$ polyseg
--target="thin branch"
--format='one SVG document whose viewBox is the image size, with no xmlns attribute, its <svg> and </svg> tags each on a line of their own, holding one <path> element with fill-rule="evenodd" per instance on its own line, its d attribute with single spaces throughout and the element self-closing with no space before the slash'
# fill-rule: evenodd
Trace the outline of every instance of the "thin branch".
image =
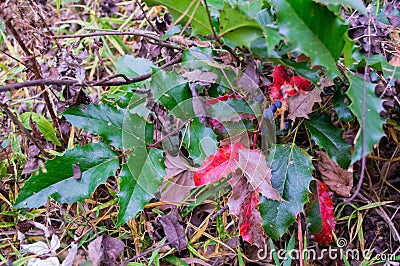
<svg viewBox="0 0 400 266">
<path fill-rule="evenodd" d="M 48 36 L 49 38 L 60 39 L 78 38 L 91 37 L 101 36 L 112 35 L 134 35 L 144 37 L 158 41 L 160 40 L 158 35 L 150 31 L 148 31 L 137 29 L 130 29 L 129 31 L 123 32 L 114 30 L 112 31 L 105 31 L 88 33 L 78 34 L 65 35 L 57 36 Z"/>
<path fill-rule="evenodd" d="M 90 37 L 103 36 L 110 36 L 108 35 L 117 36 L 139 36 L 147 38 L 156 41 L 158 45 L 173 49 L 182 50 L 186 48 L 161 40 L 159 35 L 152 32 L 138 29 L 129 29 L 131 30 L 125 32 L 117 31 L 106 31 L 89 33 L 77 34 L 68 35 L 56 36 L 51 36 L 43 34 L 44 35 L 48 38 L 56 40 L 57 39 L 80 38 Z"/>
<path fill-rule="evenodd" d="M 65 85 L 76 86 L 98 86 L 102 87 L 111 86 L 118 86 L 130 84 L 148 79 L 153 73 L 147 73 L 127 80 L 115 81 L 103 81 L 105 82 L 97 81 L 83 81 L 72 79 L 65 80 L 55 79 L 39 79 L 33 80 L 17 83 L 0 86 L 0 92 L 18 89 L 26 87 L 37 86 L 45 86 L 54 85 L 61 86 Z"/>
<path fill-rule="evenodd" d="M 222 45 L 222 43 L 220 39 L 217 35 L 216 33 L 213 25 L 211 16 L 209 8 L 207 2 L 207 0 L 204 0 L 205 7 L 207 12 L 208 20 L 209 23 L 212 30 L 212 33 L 215 40 Z"/>
<path fill-rule="evenodd" d="M 120 86 L 134 83 L 142 81 L 147 79 L 151 77 L 152 73 L 150 72 L 132 78 L 128 78 L 128 77 L 122 74 L 118 74 L 106 77 L 99 81 L 85 81 L 70 79 L 61 80 L 59 79 L 39 79 L 22 82 L 18 83 L 8 84 L 0 86 L 0 92 L 13 90 L 22 88 L 26 87 L 37 86 L 47 86 L 51 85 L 62 86 L 66 85 L 75 86 L 98 86 L 102 87 L 115 86 Z M 169 67 L 181 61 L 183 55 L 179 54 L 176 58 L 165 64 L 160 67 L 162 69 Z M 111 80 L 116 78 L 121 76 L 125 80 L 115 81 Z M 138 88 L 137 92 L 141 92 Z"/>
<path fill-rule="evenodd" d="M 160 34 L 160 33 L 157 28 L 153 25 L 147 16 L 147 15 L 144 9 L 143 8 L 142 3 L 139 2 L 139 0 L 136 0 L 136 4 L 140 9 L 142 12 L 145 19 L 151 27 L 153 30 L 159 34 Z"/>
</svg>

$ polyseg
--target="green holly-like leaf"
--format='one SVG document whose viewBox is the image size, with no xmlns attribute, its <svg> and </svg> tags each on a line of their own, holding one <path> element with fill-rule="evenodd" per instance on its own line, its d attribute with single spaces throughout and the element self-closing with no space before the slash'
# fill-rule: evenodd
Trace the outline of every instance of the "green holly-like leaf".
<svg viewBox="0 0 400 266">
<path fill-rule="evenodd" d="M 153 69 L 153 75 L 149 87 L 155 99 L 161 103 L 165 107 L 173 114 L 177 117 L 185 120 L 194 116 L 193 109 L 191 105 L 191 101 L 185 101 L 192 98 L 191 92 L 189 88 L 188 81 L 183 78 L 175 73 L 171 72 L 167 72 L 162 70 L 157 69 Z"/>
<path fill-rule="evenodd" d="M 206 36 L 208 35 L 212 35 L 212 31 L 211 26 L 209 22 L 207 13 L 206 8 L 202 5 L 200 0 L 196 1 L 188 0 L 177 1 L 171 0 L 146 0 L 146 4 L 149 6 L 161 5 L 167 7 L 173 18 L 176 24 L 178 19 L 180 19 L 179 23 L 185 25 L 189 22 L 192 27 L 192 34 L 194 35 L 198 34 Z"/>
<path fill-rule="evenodd" d="M 321 114 L 315 114 L 306 122 L 306 126 L 316 144 L 327 151 L 328 155 L 343 168 L 348 168 L 350 164 L 351 160 L 350 150 L 351 146 L 347 142 L 343 140 L 342 136 L 343 130 L 335 127 L 331 124 L 330 117 L 325 113 Z"/>
<path fill-rule="evenodd" d="M 347 6 L 355 9 L 361 12 L 362 14 L 367 15 L 367 10 L 363 2 L 364 1 L 358 0 L 314 0 L 315 2 L 324 4 L 328 6 L 331 6 L 336 9 L 340 10 L 340 8 L 343 4 L 343 6 Z"/>
<path fill-rule="evenodd" d="M 217 140 L 217 136 L 216 136 L 211 128 L 205 127 L 196 117 L 191 123 L 188 127 L 182 130 L 183 137 L 183 144 L 188 151 L 190 158 L 192 158 L 194 163 L 200 165 L 204 160 L 208 156 L 215 153 L 218 144 Z"/>
<path fill-rule="evenodd" d="M 117 224 L 120 225 L 134 218 L 154 196 L 155 192 L 159 190 L 165 175 L 165 167 L 163 161 L 163 151 L 152 148 L 147 154 L 147 150 L 144 150 L 144 153 L 133 156 L 129 159 L 126 165 L 124 165 L 119 177 L 121 178 L 120 191 L 118 194 L 120 208 L 118 214 L 118 220 Z"/>
<path fill-rule="evenodd" d="M 205 72 L 208 71 L 213 68 L 212 64 L 213 60 L 213 53 L 211 48 L 207 48 L 199 47 L 194 46 L 189 49 L 184 50 L 182 54 L 182 65 L 184 68 L 191 69 L 198 69 Z"/>
<path fill-rule="evenodd" d="M 61 146 L 61 144 L 57 137 L 56 138 L 55 130 L 51 123 L 43 116 L 37 113 L 26 112 L 26 113 L 21 114 L 21 121 L 25 128 L 31 130 L 30 122 L 30 118 L 36 125 L 39 130 L 44 136 L 46 140 L 51 141 L 56 144 L 56 145 Z"/>
<path fill-rule="evenodd" d="M 312 176 L 313 166 L 311 162 L 311 158 L 305 151 L 293 144 L 291 145 L 276 145 L 271 152 L 270 159 L 270 166 L 272 170 L 272 186 L 277 189 L 284 201 L 275 201 L 262 197 L 259 205 L 259 209 L 261 214 L 263 227 L 266 234 L 271 237 L 276 239 L 283 235 L 291 224 L 296 221 L 296 215 L 303 211 L 304 204 L 309 201 L 309 185 L 313 178 Z"/>
<path fill-rule="evenodd" d="M 220 17 L 219 36 L 224 38 L 228 46 L 233 48 L 237 46 L 241 47 L 244 46 L 251 47 L 251 43 L 262 36 L 263 32 L 262 28 L 255 18 L 245 14 L 242 10 L 237 7 L 236 8 L 232 8 L 226 3 L 224 9 L 220 10 Z M 263 41 L 265 42 L 265 38 Z"/>
<path fill-rule="evenodd" d="M 123 120 L 127 110 L 121 109 L 117 109 L 113 107 L 102 105 L 90 104 L 90 105 L 71 108 L 63 112 L 63 114 L 72 125 L 86 130 L 90 133 L 99 134 L 105 142 L 117 148 L 122 148 L 122 134 L 130 134 L 135 135 L 135 132 L 130 131 L 123 127 Z"/>
<path fill-rule="evenodd" d="M 128 149 L 133 148 L 133 150 L 128 154 L 129 158 L 120 175 L 121 180 L 119 196 L 120 208 L 118 215 L 118 225 L 122 224 L 135 217 L 136 214 L 143 209 L 144 205 L 147 204 L 150 199 L 154 197 L 154 193 L 159 189 L 166 174 L 164 169 L 163 156 L 163 151 L 153 148 L 151 149 L 147 148 L 147 143 L 153 139 L 153 128 L 152 124 L 148 124 L 144 118 L 136 114 L 127 113 L 124 119 L 124 127 L 127 132 L 133 132 L 133 134 L 123 134 L 123 146 Z"/>
<path fill-rule="evenodd" d="M 384 123 L 384 119 L 380 116 L 380 112 L 384 110 L 382 105 L 383 101 L 376 96 L 374 90 L 375 86 L 372 82 L 365 81 L 361 78 L 355 75 L 349 74 L 350 87 L 346 93 L 350 100 L 351 100 L 350 109 L 356 117 L 360 125 L 360 131 L 356 140 L 352 162 L 353 163 L 370 153 L 374 145 L 379 143 L 380 139 L 385 135 L 382 127 Z M 365 143 L 366 144 L 364 152 L 362 152 L 363 135 L 361 131 L 362 129 L 363 101 L 363 92 L 364 86 L 366 91 L 365 104 L 365 138 L 366 136 Z"/>
<path fill-rule="evenodd" d="M 72 150 L 67 150 L 64 155 L 48 161 L 45 164 L 45 171 L 36 176 L 32 176 L 25 184 L 20 191 L 15 203 L 14 207 L 19 208 L 34 208 L 39 207 L 47 202 L 48 196 L 59 202 L 66 203 L 73 203 L 88 198 L 93 191 L 101 184 L 104 184 L 109 176 L 113 176 L 119 167 L 119 163 L 118 154 L 111 150 L 108 145 L 101 143 L 91 143 L 85 146 L 77 146 Z M 74 168 L 79 169 L 78 172 Z"/>
<path fill-rule="evenodd" d="M 341 74 L 335 65 L 341 54 L 345 44 L 345 36 L 348 26 L 343 23 L 342 20 L 333 13 L 325 6 L 321 5 L 310 0 L 272 0 L 275 7 L 278 19 L 278 26 L 280 34 L 286 37 L 296 51 L 303 53 L 309 56 L 313 65 L 321 65 L 327 69 L 327 74 L 332 78 Z"/>
</svg>

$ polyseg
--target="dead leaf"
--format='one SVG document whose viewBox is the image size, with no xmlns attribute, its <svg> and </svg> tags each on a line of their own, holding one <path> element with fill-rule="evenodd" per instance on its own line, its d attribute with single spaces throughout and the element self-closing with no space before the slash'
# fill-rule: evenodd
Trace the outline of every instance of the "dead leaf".
<svg viewBox="0 0 400 266">
<path fill-rule="evenodd" d="M 250 138 L 254 137 L 254 133 L 250 133 L 246 130 L 238 130 L 238 132 L 232 132 L 229 137 L 224 139 L 220 140 L 220 146 L 222 147 L 230 145 L 234 143 L 238 142 L 242 143 L 245 147 L 250 147 L 252 139 Z"/>
<path fill-rule="evenodd" d="M 124 243 L 120 240 L 119 239 L 107 236 L 103 236 L 103 243 L 102 243 L 104 250 L 105 260 L 102 261 L 108 265 L 115 265 L 115 262 L 120 259 L 120 257 L 125 247 Z"/>
<path fill-rule="evenodd" d="M 102 235 L 98 237 L 94 240 L 88 245 L 88 257 L 91 261 L 93 266 L 99 266 L 101 262 L 103 262 L 108 265 L 115 265 L 115 263 L 120 257 L 125 247 L 122 241 L 112 237 Z"/>
<path fill-rule="evenodd" d="M 79 164 L 74 164 L 73 167 L 73 173 L 74 179 L 78 180 L 81 179 L 82 173 L 81 169 L 80 168 Z"/>
<path fill-rule="evenodd" d="M 40 150 L 33 144 L 28 147 L 28 157 L 26 162 L 22 171 L 22 174 L 29 174 L 33 171 L 37 169 L 39 166 L 40 156 L 39 158 Z"/>
<path fill-rule="evenodd" d="M 157 219 L 158 221 L 161 225 L 163 229 L 168 242 L 171 242 L 171 246 L 175 247 L 178 251 L 179 252 L 187 246 L 187 243 L 185 235 L 184 228 L 180 222 L 181 222 L 181 218 L 179 214 L 178 209 L 175 207 L 173 207 L 171 213 L 162 216 Z"/>
<path fill-rule="evenodd" d="M 333 191 L 339 195 L 346 197 L 348 197 L 351 195 L 350 192 L 353 186 L 353 170 L 352 166 L 346 170 L 342 169 L 336 162 L 330 159 L 326 152 L 320 151 L 316 151 L 318 158 L 318 167 L 321 174 L 321 177 L 325 184 Z"/>
<path fill-rule="evenodd" d="M 76 257 L 78 251 L 78 247 L 77 244 L 73 243 L 71 244 L 71 248 L 69 249 L 68 254 L 62 263 L 61 266 L 73 266 L 73 263 Z"/>
<path fill-rule="evenodd" d="M 320 82 L 321 86 L 321 89 L 329 87 L 334 86 L 334 82 L 327 76 L 326 76 L 322 78 L 321 78 Z"/>
<path fill-rule="evenodd" d="M 27 250 L 27 251 L 36 255 L 42 255 L 47 254 L 56 255 L 56 250 L 60 247 L 60 243 L 59 239 L 57 235 L 53 235 L 49 245 L 43 241 L 39 241 L 31 244 L 25 244 L 27 245 L 22 244 L 21 247 L 22 249 Z"/>
<path fill-rule="evenodd" d="M 78 55 L 74 56 L 71 52 L 64 49 L 61 55 L 61 59 L 60 63 L 58 67 L 58 72 L 61 77 L 71 77 L 77 79 L 75 80 L 83 81 L 85 78 L 85 74 L 86 72 L 84 67 L 81 63 L 88 55 L 87 49 L 85 49 Z"/>
<path fill-rule="evenodd" d="M 260 76 L 257 71 L 258 67 L 257 63 L 255 59 L 249 56 L 246 56 L 245 59 L 246 64 L 246 68 L 244 72 L 255 84 L 259 84 L 260 80 Z"/>
<path fill-rule="evenodd" d="M 168 114 L 165 118 L 162 124 L 162 130 L 161 128 L 162 136 L 162 144 L 164 149 L 166 153 L 175 156 L 179 153 L 180 147 L 180 140 L 179 135 L 181 127 L 182 129 L 183 124 L 182 120 L 172 115 Z"/>
<path fill-rule="evenodd" d="M 306 94 L 302 93 L 300 93 L 292 97 L 288 98 L 289 111 L 288 118 L 292 120 L 296 120 L 294 119 L 298 117 L 303 117 L 307 119 L 309 119 L 308 114 L 312 112 L 313 105 L 317 102 L 321 102 L 321 96 L 320 98 L 321 90 L 318 88 L 314 88 L 312 91 Z"/>
<path fill-rule="evenodd" d="M 238 87 L 241 92 L 246 95 L 247 99 L 256 99 L 256 97 L 260 94 L 260 90 L 258 84 L 249 76 L 245 73 L 239 72 L 237 75 L 236 79 L 236 83 Z"/>
<path fill-rule="evenodd" d="M 101 237 L 98 237 L 94 240 L 88 244 L 88 259 L 92 262 L 92 266 L 100 266 L 100 264 L 102 260 L 104 251 L 103 250 L 102 244 L 103 236 L 99 236 Z"/>
<path fill-rule="evenodd" d="M 193 177 L 193 173 L 190 169 L 192 166 L 191 162 L 180 154 L 175 157 L 167 153 L 164 163 L 166 167 L 166 176 L 160 190 L 161 195 L 160 196 L 160 201 L 179 202 L 182 200 L 190 193 L 191 189 L 195 187 Z"/>
<path fill-rule="evenodd" d="M 281 201 L 282 199 L 278 191 L 272 187 L 271 180 L 272 175 L 271 173 L 271 169 L 267 166 L 265 158 L 260 151 L 256 150 L 243 149 L 238 151 L 239 155 L 239 166 L 241 170 L 245 176 L 252 187 L 252 191 L 256 189 L 264 196 L 270 199 L 275 200 Z"/>
<path fill-rule="evenodd" d="M 199 97 L 197 89 L 194 83 L 189 84 L 189 85 L 192 95 L 192 102 L 193 110 L 196 116 L 203 125 L 208 126 L 208 120 L 207 118 L 209 117 L 206 104 L 206 99 L 203 97 Z"/>
</svg>

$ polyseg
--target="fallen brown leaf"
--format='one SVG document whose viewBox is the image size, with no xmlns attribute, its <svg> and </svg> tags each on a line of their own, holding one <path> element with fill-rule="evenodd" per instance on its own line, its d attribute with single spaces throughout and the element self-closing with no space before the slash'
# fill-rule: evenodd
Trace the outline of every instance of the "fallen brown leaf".
<svg viewBox="0 0 400 266">
<path fill-rule="evenodd" d="M 194 184 L 193 173 L 190 169 L 191 165 L 189 161 L 182 155 L 174 156 L 167 154 L 164 162 L 166 167 L 166 176 L 162 185 L 160 189 L 160 200 L 163 201 L 175 202 L 179 202 L 185 198 L 195 186 Z"/>
<path fill-rule="evenodd" d="M 306 94 L 302 93 L 298 93 L 297 95 L 288 98 L 289 111 L 288 118 L 292 120 L 295 120 L 295 118 L 300 117 L 305 117 L 303 118 L 309 119 L 308 114 L 312 112 L 313 105 L 317 102 L 321 102 L 321 96 L 320 98 L 321 90 L 318 88 L 314 88 L 312 91 Z"/>
<path fill-rule="evenodd" d="M 102 262 L 108 265 L 116 265 L 115 263 L 120 257 L 125 247 L 124 243 L 120 240 L 112 237 L 102 235 L 98 237 L 94 240 L 88 245 L 88 257 L 91 261 L 93 266 L 98 266 Z"/>
<path fill-rule="evenodd" d="M 346 197 L 348 197 L 351 195 L 350 192 L 353 186 L 353 170 L 352 166 L 346 170 L 342 169 L 336 162 L 330 159 L 326 152 L 322 151 L 316 151 L 318 158 L 318 167 L 321 174 L 321 177 L 325 184 L 333 191 L 339 195 Z"/>
<path fill-rule="evenodd" d="M 270 199 L 280 201 L 282 199 L 278 191 L 272 187 L 271 180 L 272 175 L 271 170 L 267 165 L 265 157 L 257 150 L 246 150 L 242 149 L 244 150 L 239 150 L 239 166 L 244 175 L 251 186 L 253 190 L 256 189 L 264 196 Z"/>
<path fill-rule="evenodd" d="M 167 215 L 162 216 L 157 219 L 160 224 L 161 224 L 168 242 L 171 242 L 171 246 L 175 247 L 178 251 L 179 252 L 187 246 L 187 243 L 185 235 L 184 228 L 180 222 L 181 222 L 181 218 L 179 214 L 178 210 L 175 206 L 171 211 L 172 212 Z"/>
</svg>

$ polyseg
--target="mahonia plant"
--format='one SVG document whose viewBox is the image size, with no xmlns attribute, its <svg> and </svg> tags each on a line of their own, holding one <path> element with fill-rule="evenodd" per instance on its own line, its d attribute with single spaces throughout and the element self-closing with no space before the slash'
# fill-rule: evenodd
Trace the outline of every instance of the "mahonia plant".
<svg viewBox="0 0 400 266">
<path fill-rule="evenodd" d="M 327 186 L 313 177 L 312 153 L 296 144 L 296 134 L 303 117 L 305 126 L 318 149 L 324 149 L 332 161 L 345 170 L 354 162 L 367 155 L 383 135 L 383 120 L 379 114 L 382 102 L 373 92 L 374 85 L 352 74 L 351 69 L 361 63 L 360 59 L 351 58 L 355 45 L 347 36 L 348 25 L 340 16 L 341 3 L 367 14 L 362 1 L 286 0 L 256 1 L 210 1 L 209 6 L 192 4 L 191 0 L 176 1 L 168 0 L 146 0 L 147 6 L 164 5 L 177 24 L 164 34 L 165 41 L 181 35 L 213 44 L 206 47 L 193 46 L 182 51 L 182 63 L 170 72 L 158 67 L 149 60 L 128 55 L 121 57 L 116 64 L 117 72 L 131 78 L 150 73 L 148 80 L 120 87 L 103 96 L 103 104 L 84 105 L 68 109 L 62 115 L 74 126 L 100 136 L 100 142 L 75 147 L 45 163 L 46 170 L 30 177 L 21 190 L 15 202 L 15 208 L 32 208 L 44 205 L 49 197 L 59 202 L 72 203 L 88 198 L 100 184 L 105 184 L 109 176 L 117 176 L 119 181 L 119 208 L 117 225 L 121 225 L 134 218 L 156 194 L 161 200 L 171 198 L 171 190 L 175 192 L 177 202 L 189 194 L 192 188 L 228 179 L 232 190 L 228 203 L 230 213 L 238 218 L 241 237 L 248 242 L 261 247 L 267 235 L 276 239 L 285 234 L 311 199 L 306 213 L 316 241 L 326 245 L 331 241 L 335 224 L 331 194 Z M 352 103 L 348 106 L 343 102 L 338 112 L 352 112 L 359 123 L 363 122 L 359 88 L 365 85 L 367 92 L 366 107 L 374 111 L 366 113 L 366 149 L 362 149 L 360 133 L 353 148 L 343 140 L 341 129 L 334 127 L 323 109 L 312 110 L 314 104 L 321 101 L 320 81 L 323 76 L 328 79 L 347 79 L 351 84 L 345 95 Z M 256 61 L 273 64 L 271 85 L 265 86 L 257 75 Z M 221 63 L 221 49 L 224 54 L 246 59 L 247 67 L 244 72 L 230 66 L 232 58 Z M 343 53 L 347 59 L 344 74 L 336 67 Z M 279 143 L 277 135 L 291 133 L 292 140 Z M 310 183 L 316 184 L 314 191 L 310 190 Z M 396 78 L 399 72 L 392 72 Z M 288 111 L 292 125 L 287 117 Z"/>
</svg>

